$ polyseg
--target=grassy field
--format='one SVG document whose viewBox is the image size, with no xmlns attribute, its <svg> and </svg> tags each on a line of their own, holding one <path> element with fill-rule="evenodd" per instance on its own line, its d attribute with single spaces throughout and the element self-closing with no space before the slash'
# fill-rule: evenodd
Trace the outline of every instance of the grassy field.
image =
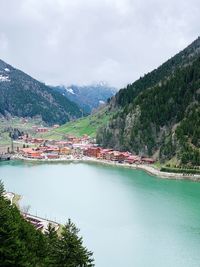
<svg viewBox="0 0 200 267">
<path fill-rule="evenodd" d="M 0 118 L 0 130 L 4 129 L 5 128 L 11 127 L 13 128 L 17 128 L 21 130 L 28 131 L 32 129 L 32 126 L 37 125 L 41 125 L 42 123 L 41 119 L 29 119 L 25 121 L 24 119 L 16 117 L 13 117 L 8 119 L 2 118 Z"/>
<path fill-rule="evenodd" d="M 67 134 L 73 135 L 78 137 L 82 136 L 86 134 L 91 137 L 95 138 L 97 130 L 99 127 L 107 123 L 112 114 L 105 108 L 92 115 L 87 116 L 72 122 L 67 123 L 63 125 L 56 129 L 52 129 L 52 130 L 46 133 L 42 134 L 36 134 L 31 126 L 37 125 L 41 125 L 41 121 L 31 119 L 25 122 L 19 118 L 12 118 L 8 120 L 6 119 L 0 119 L 0 153 L 3 148 L 6 153 L 7 148 L 11 146 L 11 140 L 9 136 L 9 131 L 7 130 L 9 127 L 16 128 L 20 130 L 33 136 L 38 137 L 49 139 L 59 140 L 64 139 Z M 19 146 L 19 144 L 14 144 L 14 146 Z"/>
<path fill-rule="evenodd" d="M 45 138 L 57 140 L 63 139 L 67 134 L 71 134 L 75 136 L 79 137 L 85 134 L 89 135 L 91 137 L 95 137 L 97 129 L 102 125 L 106 124 L 108 121 L 111 115 L 105 108 L 97 113 L 77 120 L 76 121 L 67 123 L 56 129 L 50 131 L 50 132 L 40 135 L 38 136 Z"/>
</svg>

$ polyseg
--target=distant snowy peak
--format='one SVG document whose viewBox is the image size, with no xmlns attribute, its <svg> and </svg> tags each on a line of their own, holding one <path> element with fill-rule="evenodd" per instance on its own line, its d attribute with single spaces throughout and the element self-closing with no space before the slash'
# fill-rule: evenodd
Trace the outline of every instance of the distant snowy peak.
<svg viewBox="0 0 200 267">
<path fill-rule="evenodd" d="M 72 88 L 66 88 L 66 91 L 74 95 L 75 94 Z"/>
<path fill-rule="evenodd" d="M 82 85 L 82 86 L 71 84 L 71 85 L 67 87 L 63 86 L 57 87 L 56 90 L 60 92 L 63 96 L 64 95 L 72 101 L 79 105 L 79 107 L 85 111 L 87 113 L 91 113 L 93 109 L 97 109 L 100 105 L 104 105 L 110 97 L 111 97 L 116 93 L 117 89 L 109 86 L 104 82 L 96 82 L 98 83 L 94 83 L 91 85 Z"/>
<path fill-rule="evenodd" d="M 108 100 L 110 98 L 117 92 L 117 89 L 113 87 L 108 86 L 105 82 L 100 82 L 102 83 L 97 83 L 90 85 L 76 85 L 72 84 L 68 86 L 61 85 L 56 87 L 51 87 L 54 91 L 59 92 L 61 95 L 66 97 L 73 102 L 74 102 L 86 113 L 84 114 L 89 114 L 93 111 L 92 110 L 96 109 L 101 105 L 105 104 Z"/>
</svg>

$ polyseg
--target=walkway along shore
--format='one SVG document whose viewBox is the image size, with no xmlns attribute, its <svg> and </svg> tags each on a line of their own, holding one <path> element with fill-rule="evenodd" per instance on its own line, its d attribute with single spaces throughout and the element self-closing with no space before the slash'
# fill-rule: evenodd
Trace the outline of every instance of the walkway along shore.
<svg viewBox="0 0 200 267">
<path fill-rule="evenodd" d="M 99 164 L 112 166 L 123 167 L 133 169 L 137 169 L 142 170 L 153 176 L 157 176 L 157 177 L 166 179 L 185 180 L 189 180 L 193 181 L 200 182 L 200 174 L 195 174 L 191 175 L 191 174 L 178 173 L 162 172 L 158 169 L 155 167 L 151 165 L 140 164 L 136 164 L 120 163 L 106 160 L 102 160 L 90 157 L 74 158 L 73 156 L 69 157 L 64 156 L 60 158 L 56 159 L 32 159 L 24 157 L 20 155 L 13 155 L 12 159 L 28 161 L 35 162 L 74 162 L 79 163 L 77 162 L 95 163 Z"/>
<path fill-rule="evenodd" d="M 18 208 L 19 209 L 21 214 L 24 218 L 24 219 L 28 221 L 35 226 L 36 229 L 40 230 L 44 233 L 48 232 L 49 223 L 53 228 L 54 226 L 55 231 L 58 232 L 59 228 L 62 227 L 59 223 L 56 222 L 45 218 L 39 217 L 37 215 L 33 215 L 26 212 L 23 212 L 20 208 L 19 202 L 22 197 L 12 192 L 5 192 L 4 195 L 4 197 L 10 201 L 11 205 L 15 204 Z M 16 197 L 16 202 L 15 200 Z"/>
</svg>

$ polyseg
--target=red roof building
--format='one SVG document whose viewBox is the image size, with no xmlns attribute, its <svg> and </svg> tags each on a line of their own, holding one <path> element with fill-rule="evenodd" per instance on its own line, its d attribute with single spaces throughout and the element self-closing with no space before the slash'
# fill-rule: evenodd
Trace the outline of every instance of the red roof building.
<svg viewBox="0 0 200 267">
<path fill-rule="evenodd" d="M 84 154 L 85 156 L 98 158 L 100 154 L 101 148 L 97 147 L 88 147 L 88 148 L 84 150 Z"/>
<path fill-rule="evenodd" d="M 59 157 L 59 155 L 55 153 L 49 153 L 51 154 L 47 154 L 47 158 L 50 159 L 58 159 Z"/>
<path fill-rule="evenodd" d="M 42 159 L 45 157 L 43 156 L 41 151 L 34 150 L 33 148 L 24 148 L 20 150 L 21 154 L 25 157 L 35 159 Z"/>
<path fill-rule="evenodd" d="M 156 162 L 155 161 L 153 158 L 149 158 L 143 157 L 141 159 L 142 163 L 148 164 L 152 164 Z"/>
<path fill-rule="evenodd" d="M 141 163 L 141 157 L 134 155 L 129 156 L 126 160 L 126 162 L 130 164 L 137 163 L 139 163 L 137 164 Z"/>
</svg>

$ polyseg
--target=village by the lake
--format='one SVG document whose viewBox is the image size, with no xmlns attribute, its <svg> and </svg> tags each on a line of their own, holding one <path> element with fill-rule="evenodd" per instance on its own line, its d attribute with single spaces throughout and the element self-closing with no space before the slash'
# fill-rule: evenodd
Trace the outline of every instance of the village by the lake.
<svg viewBox="0 0 200 267">
<path fill-rule="evenodd" d="M 18 0 L 14 1 L 1 1 L 0 12 L 0 267 L 200 267 L 200 50 L 199 19 L 200 6 L 197 0 L 186 1 L 88 0 L 83 1 L 57 0 Z"/>
</svg>

